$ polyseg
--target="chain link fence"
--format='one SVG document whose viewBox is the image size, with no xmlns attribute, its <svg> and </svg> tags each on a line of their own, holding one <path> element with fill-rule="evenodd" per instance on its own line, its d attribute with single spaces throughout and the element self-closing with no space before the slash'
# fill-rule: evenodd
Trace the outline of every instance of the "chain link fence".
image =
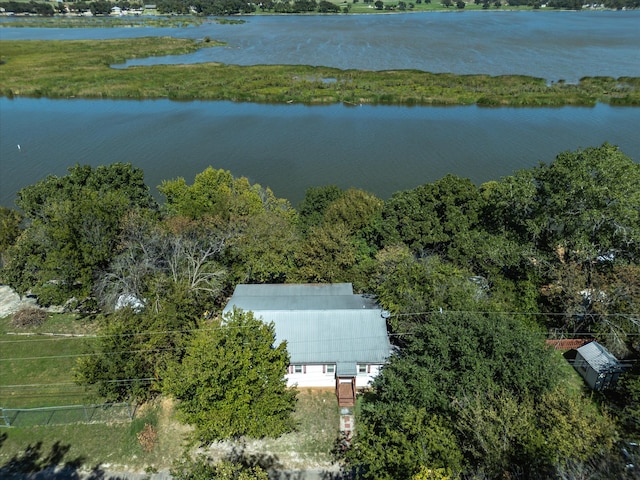
<svg viewBox="0 0 640 480">
<path fill-rule="evenodd" d="M 24 409 L 22 408 L 0 408 L 0 427 L 23 427 L 55 425 L 78 423 L 98 423 L 127 422 L 133 420 L 134 409 L 128 401 L 123 403 L 110 403 L 90 405 L 73 405 Z"/>
</svg>

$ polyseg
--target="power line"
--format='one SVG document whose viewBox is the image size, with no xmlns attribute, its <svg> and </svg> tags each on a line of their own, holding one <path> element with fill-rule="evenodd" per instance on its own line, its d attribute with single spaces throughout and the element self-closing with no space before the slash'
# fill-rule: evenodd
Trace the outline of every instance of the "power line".
<svg viewBox="0 0 640 480">
<path fill-rule="evenodd" d="M 29 388 L 52 387 L 67 387 L 71 386 L 80 388 L 84 388 L 86 386 L 73 382 L 59 382 L 57 383 L 50 383 L 28 384 L 0 385 L 0 388 Z M 105 380 L 101 383 L 111 383 L 124 384 L 138 382 L 142 382 L 149 383 L 159 380 L 155 378 L 134 378 L 130 379 L 123 379 Z"/>
<path fill-rule="evenodd" d="M 188 347 L 166 347 L 164 348 L 158 348 L 122 350 L 106 352 L 101 351 L 99 352 L 53 355 L 42 356 L 14 357 L 0 358 L 0 362 L 4 361 L 39 360 L 47 360 L 77 358 L 83 358 L 99 356 L 112 356 L 128 354 L 139 354 L 178 351 Z M 311 345 L 324 342 L 324 339 L 312 340 L 286 341 L 287 345 Z M 360 341 L 379 338 L 376 336 L 367 336 L 334 338 L 335 341 L 343 341 L 347 340 Z M 401 338 L 407 336 L 419 335 L 419 332 L 399 332 L 395 333 L 387 333 L 387 337 L 394 337 Z M 533 335 L 538 335 L 546 337 L 550 340 L 559 340 L 554 332 L 529 332 Z M 573 333 L 567 334 L 569 338 L 561 338 L 564 340 L 577 337 L 593 337 L 594 333 L 583 332 L 585 333 Z M 358 349 L 359 352 L 378 351 L 374 348 L 368 349 Z M 334 351 L 334 353 L 343 353 L 352 352 L 353 349 L 346 350 Z M 640 333 L 627 333 L 626 336 L 640 336 Z M 242 343 L 246 346 L 250 343 Z"/>
<path fill-rule="evenodd" d="M 636 317 L 640 318 L 640 313 L 587 313 L 583 314 L 563 312 L 520 312 L 460 310 L 430 310 L 432 311 L 396 313 L 392 314 L 389 317 L 422 316 L 429 316 L 449 314 L 465 314 L 527 316 L 562 316 L 569 317 L 582 316 L 605 317 L 620 317 L 625 318 L 632 317 Z M 129 337 L 152 335 L 163 335 L 170 334 L 191 333 L 203 331 L 213 331 L 226 326 L 220 325 L 215 327 L 186 329 L 164 330 L 101 335 L 76 335 L 68 337 L 54 334 L 49 338 L 42 338 L 19 340 L 4 340 L 0 341 L 0 345 L 5 344 L 29 342 L 37 342 L 84 339 L 97 340 L 108 338 Z M 238 326 L 234 326 L 226 328 L 244 329 L 242 328 L 251 329 L 251 326 L 242 327 Z M 43 336 L 48 334 L 33 333 L 34 336 Z M 631 335 L 640 335 L 640 334 L 629 334 Z"/>
</svg>

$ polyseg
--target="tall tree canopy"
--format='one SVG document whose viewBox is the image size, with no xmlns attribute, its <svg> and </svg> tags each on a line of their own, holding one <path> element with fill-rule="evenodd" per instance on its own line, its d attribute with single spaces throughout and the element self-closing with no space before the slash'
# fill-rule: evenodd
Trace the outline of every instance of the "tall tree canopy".
<svg viewBox="0 0 640 480">
<path fill-rule="evenodd" d="M 558 155 L 554 161 L 504 179 L 493 186 L 489 194 L 489 204 L 493 207 L 492 224 L 499 228 L 514 231 L 533 240 L 537 248 L 543 253 L 554 254 L 560 250 L 564 256 L 563 260 L 583 262 L 596 262 L 599 257 L 612 255 L 620 260 L 637 258 L 640 246 L 640 164 L 635 163 L 615 146 L 605 144 L 600 147 L 593 147 L 573 152 L 564 152 Z"/>
<path fill-rule="evenodd" d="M 2 267 L 4 254 L 5 250 L 13 244 L 21 232 L 20 225 L 22 221 L 23 217 L 18 211 L 12 210 L 5 207 L 0 207 L 0 268 Z"/>
<path fill-rule="evenodd" d="M 225 221 L 254 215 L 268 211 L 278 212 L 283 215 L 293 217 L 295 213 L 288 201 L 276 197 L 270 189 L 264 189 L 258 184 L 251 184 L 247 178 L 243 177 L 236 178 L 228 171 L 221 169 L 217 170 L 210 167 L 195 176 L 194 183 L 189 186 L 183 178 L 163 181 L 159 189 L 166 198 L 166 209 L 170 215 L 177 215 L 195 219 L 209 216 Z"/>
<path fill-rule="evenodd" d="M 448 312 L 444 310 L 413 321 L 414 330 L 403 338 L 402 347 L 374 381 L 372 391 L 364 396 L 357 424 L 359 429 L 346 459 L 357 468 L 362 478 L 381 479 L 410 479 L 424 470 L 443 470 L 453 477 L 476 478 L 554 478 L 552 472 L 570 466 L 575 462 L 589 462 L 602 456 L 611 449 L 615 436 L 611 421 L 586 407 L 587 401 L 568 393 L 559 384 L 557 361 L 539 333 L 528 329 L 517 319 L 504 314 L 468 312 Z M 571 440 L 576 429 L 581 432 L 580 438 Z"/>
<path fill-rule="evenodd" d="M 483 201 L 478 189 L 470 180 L 449 175 L 431 184 L 426 184 L 411 190 L 396 193 L 385 204 L 383 212 L 385 239 L 387 245 L 402 242 L 416 252 L 430 252 L 445 253 L 458 235 L 473 230 L 476 226 Z"/>
<path fill-rule="evenodd" d="M 222 323 L 205 325 L 195 334 L 181 363 L 172 365 L 165 375 L 164 390 L 179 400 L 177 408 L 184 420 L 195 426 L 197 439 L 203 443 L 239 436 L 260 437 L 276 437 L 295 428 L 291 415 L 296 405 L 296 389 L 287 389 L 285 375 L 290 361 L 284 342 L 274 347 L 275 337 L 274 326 L 255 318 L 252 313 L 236 310 L 226 317 Z"/>
<path fill-rule="evenodd" d="M 27 229 L 14 246 L 7 251 L 8 260 L 2 276 L 4 280 L 21 293 L 31 290 L 37 295 L 41 304 L 60 303 L 74 296 L 81 300 L 91 293 L 95 273 L 106 266 L 113 255 L 120 229 L 121 221 L 127 212 L 133 209 L 155 209 L 156 205 L 143 181 L 143 172 L 129 164 L 115 163 L 111 165 L 94 168 L 87 166 L 76 166 L 69 169 L 69 174 L 63 177 L 50 176 L 34 185 L 22 189 L 18 194 L 17 203 L 27 218 Z"/>
</svg>

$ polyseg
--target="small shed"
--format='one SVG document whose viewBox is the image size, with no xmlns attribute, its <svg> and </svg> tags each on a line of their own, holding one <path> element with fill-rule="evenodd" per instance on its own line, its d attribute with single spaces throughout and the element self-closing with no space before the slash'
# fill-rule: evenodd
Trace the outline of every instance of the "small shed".
<svg viewBox="0 0 640 480">
<path fill-rule="evenodd" d="M 593 341 L 577 349 L 577 353 L 574 362 L 574 367 L 581 375 L 592 389 L 597 391 L 611 388 L 614 386 L 623 370 L 622 364 L 603 346 L 597 342 Z"/>
</svg>

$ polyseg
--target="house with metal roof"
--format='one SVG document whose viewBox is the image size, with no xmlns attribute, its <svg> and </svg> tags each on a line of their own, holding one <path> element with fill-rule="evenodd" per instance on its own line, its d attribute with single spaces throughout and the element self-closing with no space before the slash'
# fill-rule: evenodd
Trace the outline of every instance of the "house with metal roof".
<svg viewBox="0 0 640 480">
<path fill-rule="evenodd" d="M 255 317 L 275 324 L 276 344 L 286 340 L 291 363 L 286 377 L 289 386 L 310 387 L 335 387 L 341 405 L 347 406 L 354 401 L 356 388 L 367 387 L 375 377 L 390 355 L 391 347 L 387 333 L 385 314 L 371 297 L 354 294 L 351 283 L 335 284 L 265 284 L 255 285 L 241 284 L 236 286 L 234 293 L 223 312 L 227 314 L 235 308 L 253 312 Z"/>
<path fill-rule="evenodd" d="M 623 370 L 623 366 L 606 348 L 595 341 L 593 341 L 577 349 L 576 357 L 574 361 L 574 367 L 581 375 L 593 390 L 601 390 L 610 388 L 614 386 Z"/>
</svg>

